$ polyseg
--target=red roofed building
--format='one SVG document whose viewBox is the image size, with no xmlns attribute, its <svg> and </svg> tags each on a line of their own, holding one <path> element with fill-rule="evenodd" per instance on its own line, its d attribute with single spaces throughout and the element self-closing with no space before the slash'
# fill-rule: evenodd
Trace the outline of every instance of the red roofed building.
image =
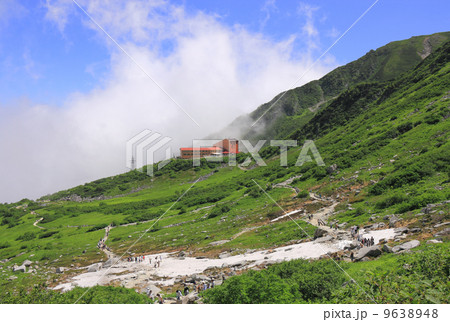
<svg viewBox="0 0 450 322">
<path fill-rule="evenodd" d="M 180 148 L 180 154 L 182 159 L 191 159 L 195 157 L 200 158 L 207 156 L 235 154 L 239 153 L 238 140 L 234 139 L 225 139 L 218 142 L 211 147 L 189 148 Z"/>
</svg>

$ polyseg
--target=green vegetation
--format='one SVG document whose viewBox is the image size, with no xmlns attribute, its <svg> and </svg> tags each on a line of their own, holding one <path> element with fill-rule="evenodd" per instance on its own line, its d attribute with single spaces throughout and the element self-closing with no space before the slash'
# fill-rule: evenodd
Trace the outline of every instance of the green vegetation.
<svg viewBox="0 0 450 322">
<path fill-rule="evenodd" d="M 204 295 L 206 303 L 222 304 L 226 303 L 241 304 L 264 303 L 401 303 L 448 303 L 448 296 L 450 289 L 448 283 L 450 271 L 450 256 L 447 247 L 428 247 L 414 254 L 386 255 L 374 262 L 354 263 L 339 263 L 356 281 L 349 283 L 350 279 L 330 260 L 311 261 L 299 260 L 276 264 L 262 271 L 251 271 L 238 276 L 231 277 L 222 285 L 207 291 Z M 393 259 L 394 255 L 400 257 L 398 261 Z"/>
<path fill-rule="evenodd" d="M 61 293 L 47 289 L 45 284 L 41 284 L 28 291 L 24 289 L 17 293 L 12 293 L 8 292 L 0 294 L 0 303 L 5 304 L 75 304 L 73 303 L 82 304 L 146 304 L 151 303 L 150 299 L 144 294 L 139 294 L 134 290 L 121 287 L 115 287 L 109 286 L 105 287 L 101 286 L 97 286 L 90 288 L 80 288 L 78 287 L 66 293 Z"/>
</svg>

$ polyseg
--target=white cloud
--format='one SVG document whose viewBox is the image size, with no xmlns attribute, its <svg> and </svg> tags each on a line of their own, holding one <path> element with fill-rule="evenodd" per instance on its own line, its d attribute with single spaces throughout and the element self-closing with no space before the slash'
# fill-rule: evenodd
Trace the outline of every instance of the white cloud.
<svg viewBox="0 0 450 322">
<path fill-rule="evenodd" d="M 23 62 L 23 68 L 25 71 L 32 79 L 37 80 L 41 78 L 41 74 L 38 72 L 37 67 L 35 62 L 31 56 L 29 49 L 25 50 L 25 51 L 22 56 Z"/>
<path fill-rule="evenodd" d="M 55 24 L 58 30 L 62 33 L 64 33 L 65 28 L 68 22 L 69 16 L 72 10 L 74 4 L 72 0 L 45 0 L 43 6 L 46 10 L 45 19 Z"/>
<path fill-rule="evenodd" d="M 174 138 L 173 146 L 190 145 L 193 138 L 201 138 L 222 128 L 242 113 L 247 113 L 289 87 L 313 61 L 309 54 L 293 53 L 294 37 L 277 42 L 239 26 L 230 27 L 223 24 L 217 18 L 203 13 L 187 14 L 183 8 L 161 1 L 79 1 L 98 23 L 114 37 L 133 58 L 178 102 L 190 113 L 201 126 L 197 127 L 159 88 L 92 23 L 84 16 L 85 26 L 95 32 L 97 38 L 110 48 L 110 71 L 90 93 L 73 93 L 61 107 L 37 105 L 26 101 L 17 103 L 16 107 L 0 108 L 0 149 L 2 153 L 0 172 L 0 201 L 12 201 L 27 197 L 34 198 L 98 178 L 125 171 L 125 143 L 132 136 L 147 128 Z M 65 1 L 47 1 L 48 17 L 62 32 L 68 23 L 71 10 Z M 316 64 L 315 68 L 303 78 L 303 83 L 319 77 L 331 69 L 330 65 Z M 168 41 L 172 45 L 166 48 Z"/>
<path fill-rule="evenodd" d="M 303 35 L 307 38 L 308 47 L 310 51 L 315 50 L 319 48 L 319 34 L 318 30 L 315 25 L 315 20 L 314 13 L 320 8 L 309 5 L 305 3 L 300 3 L 298 10 L 299 14 L 305 18 L 305 23 L 302 28 Z"/>
<path fill-rule="evenodd" d="M 277 11 L 276 0 L 266 0 L 261 8 L 261 10 L 265 15 L 260 24 L 260 28 L 263 29 L 271 17 L 271 13 L 275 11 Z"/>
</svg>

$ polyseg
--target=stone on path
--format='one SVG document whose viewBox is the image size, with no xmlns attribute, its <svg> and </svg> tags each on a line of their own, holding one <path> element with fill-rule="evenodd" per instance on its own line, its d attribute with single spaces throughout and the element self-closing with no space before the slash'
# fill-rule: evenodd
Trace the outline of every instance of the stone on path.
<svg viewBox="0 0 450 322">
<path fill-rule="evenodd" d="M 378 246 L 373 246 L 369 247 L 365 247 L 361 248 L 355 256 L 355 260 L 358 261 L 359 261 L 366 257 L 376 257 L 380 256 L 382 252 Z"/>
<path fill-rule="evenodd" d="M 420 242 L 417 240 L 412 240 L 410 241 L 393 247 L 392 250 L 395 253 L 404 250 L 408 250 L 416 247 L 420 245 Z"/>
<path fill-rule="evenodd" d="M 90 267 L 89 265 L 88 272 L 92 273 L 90 272 L 97 272 L 101 267 L 102 266 L 98 263 L 94 264 L 93 263 Z"/>
<path fill-rule="evenodd" d="M 194 304 L 196 300 L 200 299 L 196 293 L 191 293 L 186 296 L 182 297 L 182 304 Z"/>
<path fill-rule="evenodd" d="M 316 239 L 324 236 L 328 234 L 328 233 L 325 229 L 319 228 L 317 228 L 314 233 L 314 239 Z"/>
</svg>

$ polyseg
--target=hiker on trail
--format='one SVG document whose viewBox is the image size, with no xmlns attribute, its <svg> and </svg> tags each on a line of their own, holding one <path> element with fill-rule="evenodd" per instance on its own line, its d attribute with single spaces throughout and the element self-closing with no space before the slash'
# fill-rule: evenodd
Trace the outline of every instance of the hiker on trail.
<svg viewBox="0 0 450 322">
<path fill-rule="evenodd" d="M 351 252 L 350 257 L 350 258 L 353 263 L 354 259 L 354 254 L 355 253 Z"/>
<path fill-rule="evenodd" d="M 182 294 L 180 290 L 177 290 L 176 292 L 178 302 L 180 299 L 181 301 Z"/>
<path fill-rule="evenodd" d="M 213 280 L 212 278 L 211 284 L 211 288 L 214 288 L 215 284 L 214 278 Z"/>
<path fill-rule="evenodd" d="M 189 293 L 189 288 L 187 285 L 184 289 L 184 294 L 186 297 Z"/>
<path fill-rule="evenodd" d="M 161 294 L 158 293 L 157 295 L 158 299 L 158 303 L 160 304 L 164 304 L 164 300 Z"/>
<path fill-rule="evenodd" d="M 372 235 L 371 240 L 371 244 L 372 246 L 375 245 L 374 237 Z"/>
<path fill-rule="evenodd" d="M 147 295 L 153 302 L 154 298 L 153 293 L 151 289 L 149 288 L 147 288 Z"/>
</svg>

